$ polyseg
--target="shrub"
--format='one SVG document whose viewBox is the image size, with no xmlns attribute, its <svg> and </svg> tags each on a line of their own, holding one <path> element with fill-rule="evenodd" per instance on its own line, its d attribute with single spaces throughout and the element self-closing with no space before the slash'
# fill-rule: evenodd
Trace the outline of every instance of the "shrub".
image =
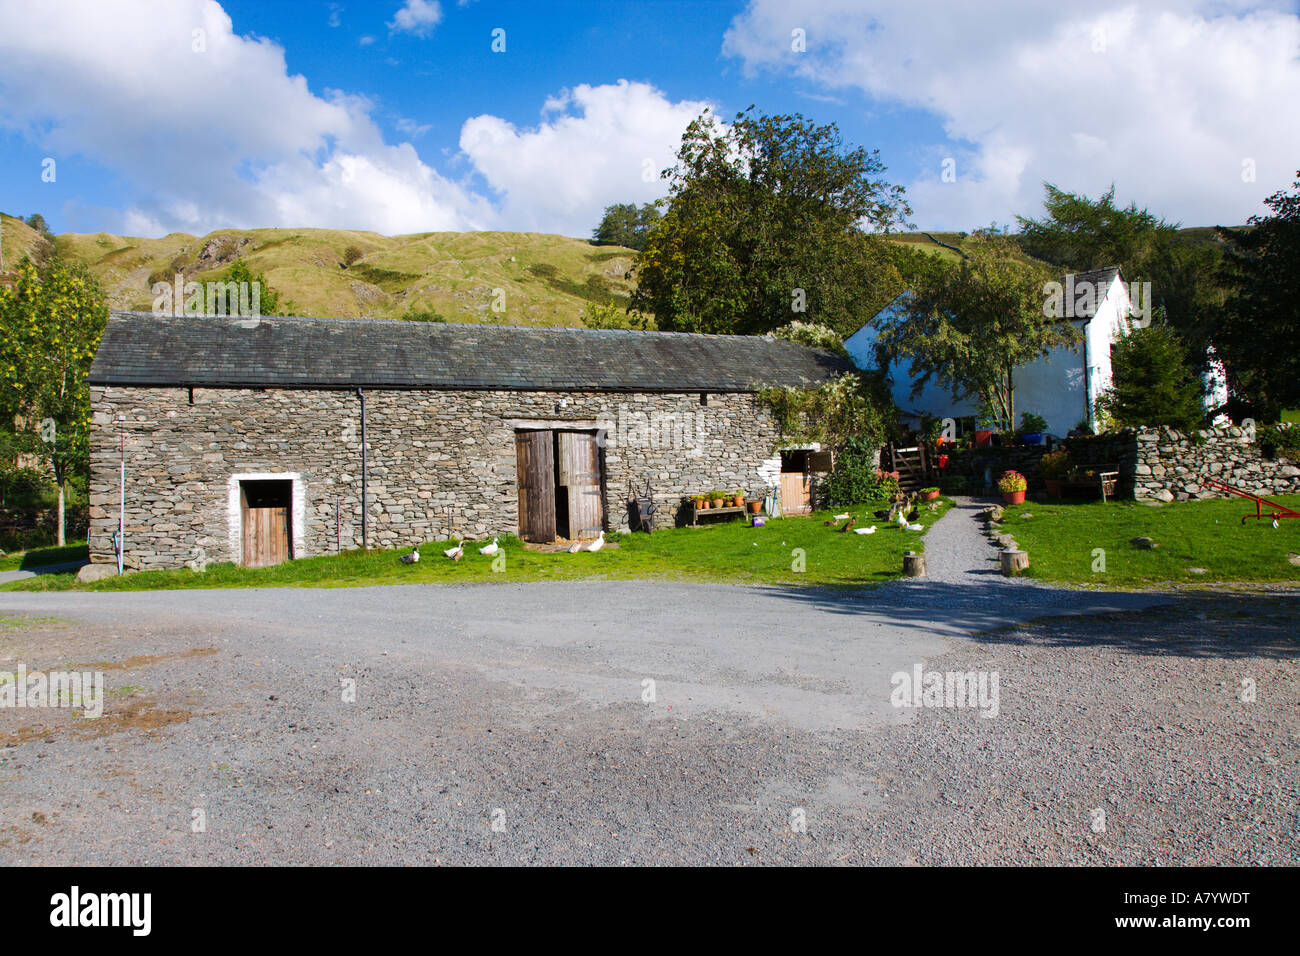
<svg viewBox="0 0 1300 956">
<path fill-rule="evenodd" d="M 1300 460 L 1300 425 L 1289 422 L 1280 422 L 1256 428 L 1256 442 L 1263 448 L 1271 449 L 1276 456 L 1293 460 Z"/>
<path fill-rule="evenodd" d="M 421 307 L 408 307 L 407 311 L 403 314 L 402 319 L 406 321 L 443 323 L 447 320 L 438 313 L 429 308 Z"/>
<path fill-rule="evenodd" d="M 355 245 L 349 245 L 344 251 L 342 257 L 342 261 L 344 268 L 348 268 L 363 257 L 363 252 Z"/>
<path fill-rule="evenodd" d="M 844 444 L 835 457 L 834 466 L 828 480 L 827 491 L 832 506 L 841 506 L 894 497 L 898 490 L 898 472 L 884 472 L 875 464 L 878 445 L 864 438 L 853 438 Z"/>
</svg>

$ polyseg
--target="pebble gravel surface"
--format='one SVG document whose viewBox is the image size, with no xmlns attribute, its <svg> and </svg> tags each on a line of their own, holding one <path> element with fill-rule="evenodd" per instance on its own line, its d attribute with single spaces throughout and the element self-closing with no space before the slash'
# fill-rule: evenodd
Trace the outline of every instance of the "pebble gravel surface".
<svg viewBox="0 0 1300 956">
<path fill-rule="evenodd" d="M 927 534 L 928 578 L 853 592 L 632 582 L 100 594 L 0 594 L 0 668 L 101 670 L 109 687 L 104 716 L 93 721 L 65 711 L 0 709 L 0 864 L 1012 864 L 1295 864 L 1300 861 L 1300 705 L 1296 629 L 1300 595 L 1289 591 L 1121 595 L 1061 590 L 1000 577 L 971 502 L 961 502 Z M 926 670 L 998 673 L 997 717 L 967 707 L 893 707 L 891 676 L 921 666 Z"/>
</svg>

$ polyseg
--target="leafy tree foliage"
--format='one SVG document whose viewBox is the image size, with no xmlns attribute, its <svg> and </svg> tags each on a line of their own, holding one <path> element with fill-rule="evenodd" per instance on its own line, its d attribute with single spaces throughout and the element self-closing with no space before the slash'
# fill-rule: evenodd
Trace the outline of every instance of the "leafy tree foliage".
<svg viewBox="0 0 1300 956">
<path fill-rule="evenodd" d="M 1230 243 L 1222 275 L 1228 290 L 1221 324 L 1214 337 L 1215 349 L 1224 362 L 1230 392 L 1240 409 L 1262 420 L 1275 420 L 1282 409 L 1300 407 L 1300 254 L 1300 170 L 1292 193 L 1280 190 L 1265 201 L 1272 214 L 1250 218 L 1246 231 L 1219 230 Z"/>
<path fill-rule="evenodd" d="M 220 281 L 239 283 L 258 283 L 259 293 L 259 310 L 262 315 L 294 315 L 295 306 L 291 300 L 285 299 L 282 303 L 280 293 L 272 288 L 263 274 L 253 272 L 245 259 L 239 257 L 229 268 Z"/>
<path fill-rule="evenodd" d="M 16 420 L 26 448 L 42 455 L 53 471 L 59 494 L 58 544 L 65 544 L 64 506 L 67 480 L 75 473 L 83 473 L 87 467 L 90 402 L 86 378 L 107 319 L 107 304 L 97 281 L 84 266 L 55 260 L 41 269 L 26 257 L 20 264 L 13 287 L 0 289 L 0 403 L 6 420 Z"/>
<path fill-rule="evenodd" d="M 1135 329 L 1112 345 L 1113 385 L 1099 400 L 1099 404 L 1118 424 L 1136 427 L 1147 426 L 1166 426 L 1182 431 L 1190 431 L 1200 427 L 1204 416 L 1202 387 L 1199 377 L 1188 367 L 1182 344 L 1173 330 L 1163 323 Z"/>
<path fill-rule="evenodd" d="M 639 207 L 634 204 L 616 204 L 606 207 L 601 222 L 593 232 L 593 240 L 599 244 L 625 246 L 639 251 L 643 248 L 648 234 L 661 217 L 657 207 L 654 203 L 646 203 Z"/>
<path fill-rule="evenodd" d="M 989 232 L 978 234 L 965 259 L 953 265 L 931 256 L 928 263 L 917 263 L 911 291 L 902 308 L 880 317 L 877 347 L 880 368 L 888 368 L 894 357 L 909 359 L 915 396 L 932 380 L 950 389 L 955 399 L 972 394 L 982 402 L 986 417 L 1001 429 L 1015 430 L 1014 370 L 1058 346 L 1076 343 L 1079 334 L 1071 324 L 1045 318 L 1043 286 L 1052 273 L 1017 256 L 1014 239 Z"/>
<path fill-rule="evenodd" d="M 817 126 L 799 115 L 768 117 L 749 109 L 725 127 L 707 112 L 692 122 L 684 133 L 676 164 L 663 175 L 672 183 L 667 212 L 649 234 L 635 266 L 637 285 L 630 307 L 654 315 L 661 329 L 718 333 L 762 334 L 795 319 L 820 323 L 846 336 L 900 292 L 903 285 L 887 242 L 867 229 L 885 231 L 903 222 L 909 211 L 901 187 L 886 183 L 878 151 L 845 148 L 836 125 Z"/>
</svg>

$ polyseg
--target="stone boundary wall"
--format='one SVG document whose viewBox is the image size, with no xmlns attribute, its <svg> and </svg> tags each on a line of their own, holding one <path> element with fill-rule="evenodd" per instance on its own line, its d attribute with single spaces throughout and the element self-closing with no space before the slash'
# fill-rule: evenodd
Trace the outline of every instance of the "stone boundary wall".
<svg viewBox="0 0 1300 956">
<path fill-rule="evenodd" d="M 1224 426 L 1199 431 L 1195 436 L 1164 428 L 1139 430 L 1133 433 L 1136 450 L 1134 477 L 1136 498 L 1166 501 L 1229 497 L 1227 493 L 1204 486 L 1205 479 L 1210 478 L 1235 485 L 1246 491 L 1265 496 L 1300 493 L 1300 467 L 1288 460 L 1265 458 L 1248 430 L 1237 426 Z"/>
<path fill-rule="evenodd" d="M 371 547 L 396 547 L 449 537 L 479 538 L 518 533 L 518 505 L 514 430 L 525 422 L 537 427 L 607 427 L 606 468 L 608 523 L 611 531 L 627 527 L 626 496 L 630 479 L 640 491 L 649 478 L 661 509 L 657 518 L 662 528 L 678 514 L 683 496 L 720 487 L 765 493 L 778 466 L 776 425 L 752 394 L 709 393 L 703 406 L 699 394 L 476 391 L 367 391 L 368 537 Z M 92 404 L 90 507 L 92 561 L 115 561 L 111 537 L 119 522 L 119 441 L 126 434 L 126 565 L 146 569 L 240 560 L 233 475 L 295 475 L 295 558 L 336 552 L 361 546 L 361 449 L 360 404 L 355 392 L 319 390 L 194 389 L 193 405 L 185 388 L 93 387 Z M 336 540 L 335 503 L 341 516 L 340 540 Z"/>
<path fill-rule="evenodd" d="M 1248 430 L 1237 426 L 1221 426 L 1186 434 L 1166 428 L 1127 429 L 1096 436 L 1078 436 L 1064 440 L 1073 465 L 1089 468 L 1115 464 L 1120 474 L 1116 497 L 1143 500 L 1180 501 L 1230 496 L 1205 484 L 1206 479 L 1219 480 L 1257 494 L 1300 494 L 1300 464 L 1285 459 L 1265 457 Z M 1031 491 L 1043 488 L 1038 462 L 1044 452 L 1038 447 L 1014 446 L 1005 448 L 973 449 L 950 453 L 949 474 L 975 475 L 977 493 L 985 464 L 990 464 L 994 481 L 1007 468 L 1016 468 L 1028 477 Z"/>
</svg>

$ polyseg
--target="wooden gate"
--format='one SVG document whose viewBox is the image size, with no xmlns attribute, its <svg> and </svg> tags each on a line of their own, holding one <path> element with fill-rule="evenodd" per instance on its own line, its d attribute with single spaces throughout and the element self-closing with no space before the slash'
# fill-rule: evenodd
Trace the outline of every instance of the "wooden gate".
<svg viewBox="0 0 1300 956">
<path fill-rule="evenodd" d="M 291 558 L 291 533 L 290 510 L 292 486 L 290 481 L 268 480 L 240 482 L 242 565 L 249 567 L 262 567 L 278 564 Z"/>
<path fill-rule="evenodd" d="M 929 459 L 924 445 L 899 448 L 890 443 L 882 450 L 881 465 L 885 470 L 899 472 L 899 490 L 912 493 L 930 484 Z"/>
<path fill-rule="evenodd" d="M 555 467 L 552 432 L 548 430 L 516 431 L 517 482 L 519 501 L 519 535 L 527 541 L 552 542 L 556 535 L 555 493 Z"/>
<path fill-rule="evenodd" d="M 557 486 L 567 500 L 567 528 L 562 528 L 568 538 L 596 537 L 604 526 L 604 510 L 601 483 L 600 450 L 596 434 L 588 432 L 559 431 L 556 436 Z"/>
</svg>

